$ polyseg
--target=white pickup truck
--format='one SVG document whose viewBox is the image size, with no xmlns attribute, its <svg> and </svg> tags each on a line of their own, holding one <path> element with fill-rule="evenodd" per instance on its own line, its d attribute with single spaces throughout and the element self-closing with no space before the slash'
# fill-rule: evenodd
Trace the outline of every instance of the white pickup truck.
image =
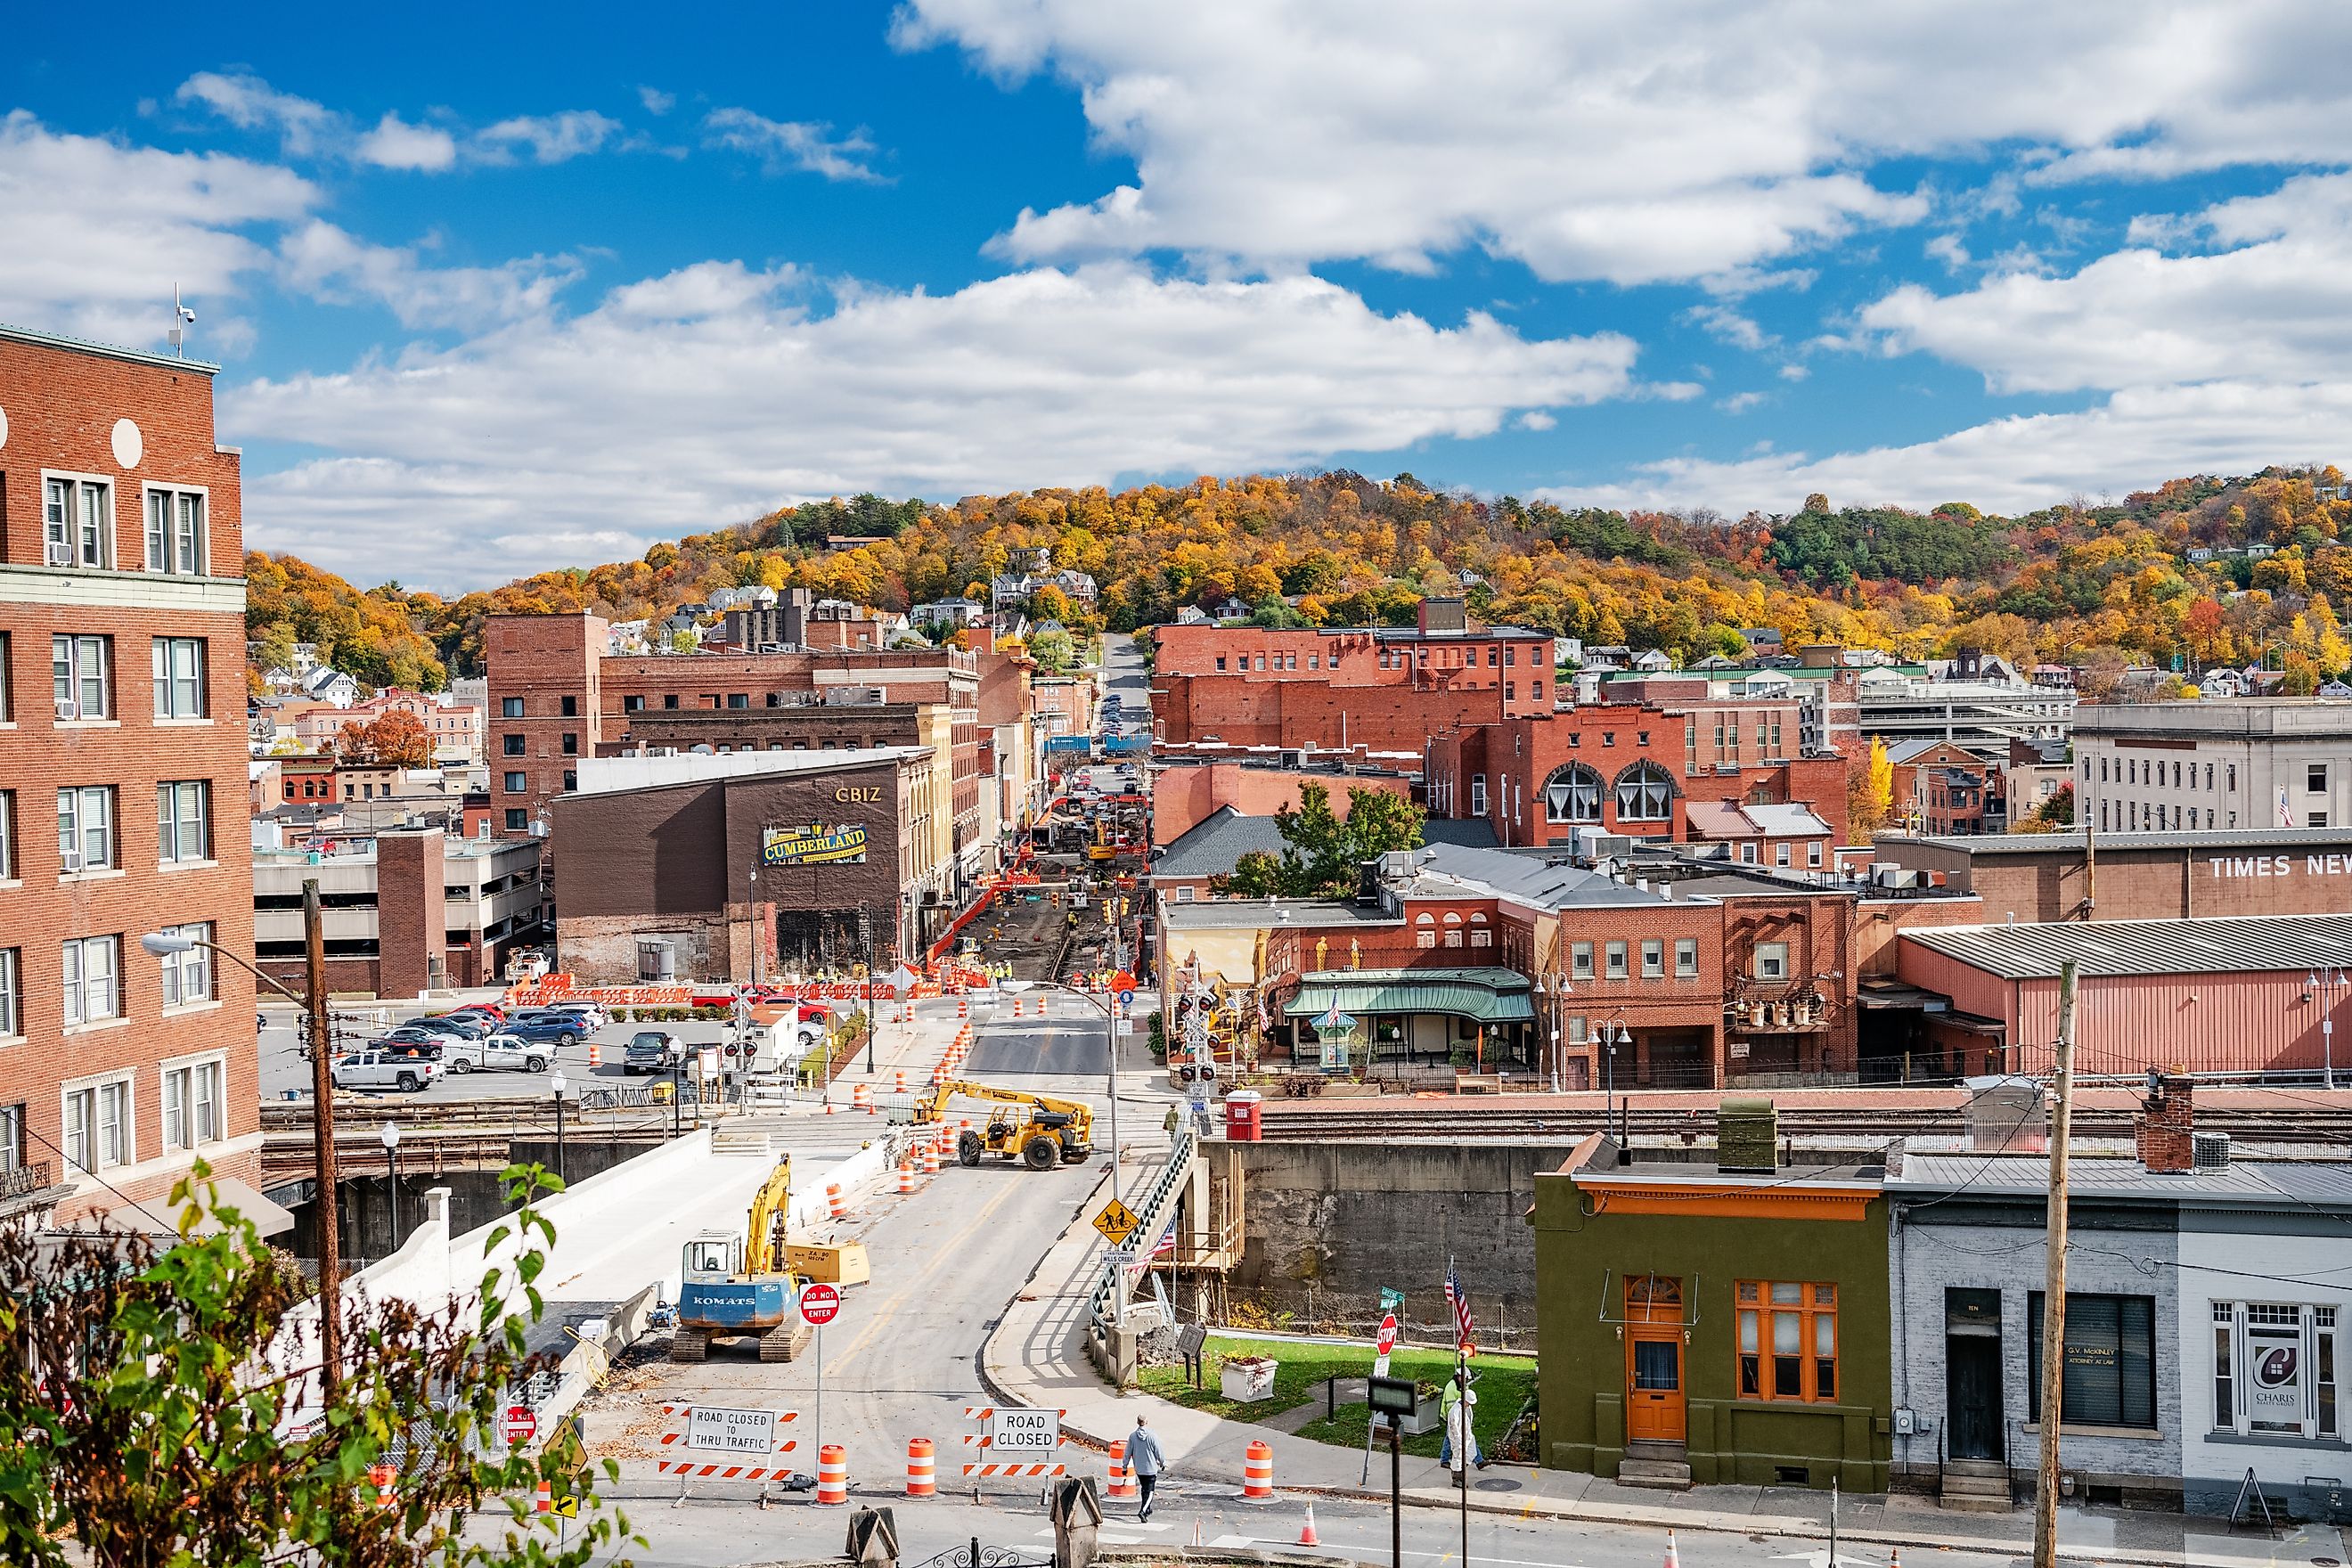
<svg viewBox="0 0 2352 1568">
<path fill-rule="evenodd" d="M 444 1074 L 442 1063 L 374 1051 L 362 1051 L 340 1058 L 331 1065 L 331 1079 L 336 1089 L 397 1089 L 405 1092 L 419 1092 Z"/>
<path fill-rule="evenodd" d="M 496 1034 L 478 1040 L 452 1039 L 444 1045 L 439 1064 L 451 1074 L 463 1075 L 478 1070 L 519 1070 L 536 1074 L 547 1070 L 551 1047 L 510 1035 Z"/>
</svg>

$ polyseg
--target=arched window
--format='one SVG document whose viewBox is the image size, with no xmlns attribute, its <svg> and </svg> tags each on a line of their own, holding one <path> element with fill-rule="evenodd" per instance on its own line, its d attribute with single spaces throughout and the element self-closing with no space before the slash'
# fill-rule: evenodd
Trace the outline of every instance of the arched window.
<svg viewBox="0 0 2352 1568">
<path fill-rule="evenodd" d="M 1459 913 L 1448 911 L 1443 918 L 1444 924 L 1448 926 L 1459 925 L 1462 921 L 1462 918 Z"/>
<path fill-rule="evenodd" d="M 1615 788 L 1618 816 L 1622 820 L 1640 821 L 1665 820 L 1671 818 L 1672 780 L 1664 768 L 1645 760 L 1632 766 L 1620 774 Z"/>
<path fill-rule="evenodd" d="M 1553 772 L 1544 785 L 1546 820 L 1553 824 L 1596 823 L 1601 821 L 1602 781 L 1597 773 L 1580 763 L 1570 763 Z"/>
</svg>

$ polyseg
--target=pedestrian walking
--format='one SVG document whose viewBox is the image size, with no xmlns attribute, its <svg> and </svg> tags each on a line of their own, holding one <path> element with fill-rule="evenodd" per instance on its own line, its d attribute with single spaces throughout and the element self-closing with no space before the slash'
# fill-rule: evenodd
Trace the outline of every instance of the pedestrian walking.
<svg viewBox="0 0 2352 1568">
<path fill-rule="evenodd" d="M 1155 1435 L 1149 1430 L 1145 1416 L 1139 1414 L 1134 1430 L 1128 1439 L 1124 1459 L 1138 1482 L 1139 1494 L 1139 1522 L 1148 1520 L 1154 1507 L 1157 1480 L 1167 1461 Z"/>
</svg>

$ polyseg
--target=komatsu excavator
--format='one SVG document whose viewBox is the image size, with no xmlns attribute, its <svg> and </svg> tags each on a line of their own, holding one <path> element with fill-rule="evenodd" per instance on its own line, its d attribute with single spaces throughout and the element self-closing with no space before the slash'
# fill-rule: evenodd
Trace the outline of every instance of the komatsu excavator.
<svg viewBox="0 0 2352 1568">
<path fill-rule="evenodd" d="M 809 1332 L 795 1310 L 801 1280 L 787 1266 L 787 1212 L 791 1193 L 791 1162 L 789 1156 L 780 1162 L 751 1203 L 744 1232 L 706 1231 L 685 1244 L 682 1250 L 680 1295 L 669 1356 L 673 1362 L 703 1362 L 712 1339 L 730 1336 L 756 1336 L 761 1362 L 790 1362 Z"/>
<path fill-rule="evenodd" d="M 957 1159 L 965 1167 L 978 1166 L 984 1153 L 999 1153 L 1037 1171 L 1052 1170 L 1058 1163 L 1078 1163 L 1091 1155 L 1092 1109 L 1084 1103 L 969 1080 L 948 1080 L 927 1089 L 915 1099 L 911 1118 L 917 1124 L 944 1121 L 947 1105 L 957 1097 L 983 1101 L 995 1106 L 982 1130 L 964 1130 L 958 1140 Z M 1012 1107 L 1028 1107 L 1027 1116 L 1019 1115 Z"/>
</svg>

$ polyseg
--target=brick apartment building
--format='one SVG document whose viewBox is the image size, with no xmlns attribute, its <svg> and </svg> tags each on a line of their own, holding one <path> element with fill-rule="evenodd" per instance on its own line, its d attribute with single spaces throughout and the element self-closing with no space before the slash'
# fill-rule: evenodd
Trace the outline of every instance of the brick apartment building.
<svg viewBox="0 0 2352 1568">
<path fill-rule="evenodd" d="M 258 1186 L 257 1064 L 251 980 L 202 949 L 162 961 L 142 951 L 141 935 L 171 926 L 241 954 L 252 946 L 239 455 L 215 444 L 212 365 L 0 327 L 0 1213 L 29 1210 L 73 1222 L 136 1203 L 154 1224 L 174 1220 L 163 1200 L 199 1156 L 232 1183 Z M 233 1185 L 228 1191 L 257 1218 L 283 1216 Z"/>
<path fill-rule="evenodd" d="M 1553 706 L 1553 642 L 1549 634 L 1522 628 L 1487 626 L 1467 617 L 1460 600 L 1428 599 L 1414 628 L 1332 628 L 1302 630 L 1179 625 L 1157 627 L 1151 691 L 1160 741 L 1177 747 L 1216 742 L 1234 747 L 1311 747 L 1332 752 L 1418 755 L 1436 730 L 1546 713 Z"/>
<path fill-rule="evenodd" d="M 989 724 L 1001 731 L 1023 700 L 1012 657 L 988 649 L 796 647 L 770 651 L 615 656 L 607 652 L 609 626 L 600 616 L 577 615 L 492 616 L 483 630 L 490 693 L 486 749 L 496 831 L 509 837 L 543 832 L 550 803 L 577 788 L 579 759 L 678 743 L 691 717 L 714 716 L 694 730 L 711 744 L 792 751 L 904 730 L 912 709 L 938 709 L 948 716 L 944 746 L 952 789 L 952 864 L 960 885 L 989 868 L 998 843 L 1004 776 L 1033 777 L 1026 742 L 1009 745 L 1000 732 L 982 757 L 983 689 Z M 772 629 L 780 637 L 810 636 L 805 590 L 788 590 Z M 933 725 L 925 742 L 942 744 Z"/>
</svg>

